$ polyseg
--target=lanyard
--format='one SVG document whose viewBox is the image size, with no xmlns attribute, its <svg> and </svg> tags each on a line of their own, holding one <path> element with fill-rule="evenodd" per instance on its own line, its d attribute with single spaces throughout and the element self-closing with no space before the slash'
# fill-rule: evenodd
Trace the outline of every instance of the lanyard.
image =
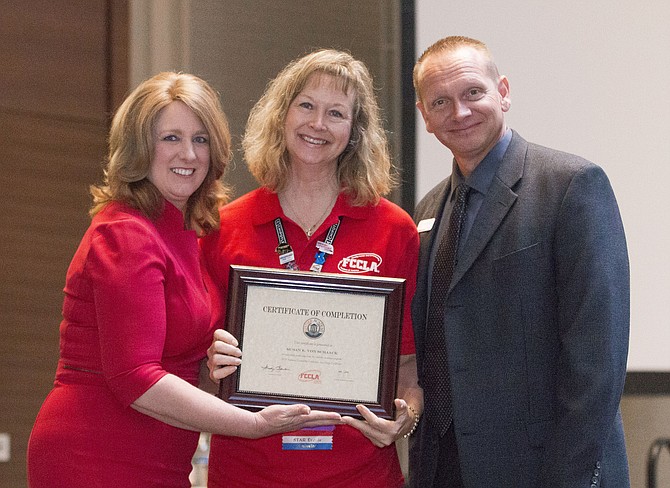
<svg viewBox="0 0 670 488">
<path fill-rule="evenodd" d="M 276 251 L 279 256 L 279 261 L 281 265 L 290 270 L 300 270 L 295 260 L 295 256 L 293 251 L 287 240 L 281 219 L 279 217 L 274 220 L 274 224 L 278 242 Z M 316 242 L 317 251 L 314 263 L 310 266 L 310 271 L 317 272 L 321 272 L 323 266 L 326 260 L 328 254 L 333 254 L 334 250 L 333 243 L 338 232 L 341 221 L 341 217 L 329 228 L 325 240 Z"/>
</svg>

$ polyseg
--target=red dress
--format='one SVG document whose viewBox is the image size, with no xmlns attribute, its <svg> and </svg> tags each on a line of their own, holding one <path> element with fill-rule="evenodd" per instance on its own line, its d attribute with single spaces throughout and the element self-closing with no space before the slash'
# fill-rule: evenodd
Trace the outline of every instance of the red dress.
<svg viewBox="0 0 670 488">
<path fill-rule="evenodd" d="M 54 384 L 37 417 L 28 446 L 28 481 L 31 488 L 190 487 L 188 478 L 199 433 L 170 426 L 136 411 L 129 406 L 164 375 L 172 373 L 195 385 L 198 381 L 199 366 L 212 337 L 210 306 L 198 257 L 197 240 L 195 232 L 183 230 L 183 215 L 176 207 L 165 201 L 165 212 L 154 223 L 136 211 L 118 203 L 112 203 L 94 217 L 68 269 L 60 334 L 60 355 Z"/>
<path fill-rule="evenodd" d="M 221 230 L 201 240 L 203 258 L 210 274 L 220 289 L 220 297 L 213 305 L 215 318 L 224 315 L 229 266 L 233 264 L 281 268 L 275 249 L 278 243 L 273 220 L 281 216 L 287 239 L 295 254 L 295 260 L 301 270 L 308 271 L 315 258 L 317 240 L 324 240 L 328 228 L 341 217 L 341 224 L 333 244 L 335 253 L 326 259 L 323 272 L 406 278 L 401 354 L 413 354 L 415 350 L 410 314 L 410 302 L 414 293 L 419 244 L 416 226 L 406 212 L 384 198 L 377 206 L 354 207 L 347 204 L 346 197 L 340 195 L 331 213 L 315 234 L 308 240 L 301 228 L 284 216 L 276 194 L 262 188 L 249 193 L 221 209 Z M 379 449 L 357 430 L 348 426 L 338 426 L 327 430 L 303 432 L 297 435 L 332 435 L 332 450 L 291 450 L 282 446 L 283 434 L 255 440 L 216 435 L 212 437 L 209 465 L 209 487 L 303 488 L 307 487 L 390 488 L 403 486 L 403 477 L 394 445 Z"/>
</svg>

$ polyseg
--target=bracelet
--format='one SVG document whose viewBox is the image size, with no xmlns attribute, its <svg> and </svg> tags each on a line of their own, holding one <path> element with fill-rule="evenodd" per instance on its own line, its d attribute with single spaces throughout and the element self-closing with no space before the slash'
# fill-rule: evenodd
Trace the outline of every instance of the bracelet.
<svg viewBox="0 0 670 488">
<path fill-rule="evenodd" d="M 413 414 L 414 418 L 414 423 L 410 431 L 403 435 L 403 438 L 409 438 L 416 430 L 420 420 L 420 416 L 413 407 L 408 404 L 407 407 L 409 411 Z"/>
</svg>

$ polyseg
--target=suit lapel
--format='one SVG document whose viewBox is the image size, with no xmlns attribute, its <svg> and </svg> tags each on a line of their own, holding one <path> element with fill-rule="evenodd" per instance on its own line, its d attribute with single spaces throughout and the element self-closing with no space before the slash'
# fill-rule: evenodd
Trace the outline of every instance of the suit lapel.
<svg viewBox="0 0 670 488">
<path fill-rule="evenodd" d="M 484 249 L 516 200 L 518 195 L 511 188 L 522 178 L 527 148 L 527 143 L 514 131 L 512 139 L 501 164 L 474 222 L 461 256 L 454 270 L 450 292 L 472 265 Z"/>
<path fill-rule="evenodd" d="M 428 297 L 428 285 L 430 254 L 435 241 L 439 224 L 441 220 L 445 205 L 445 201 L 451 186 L 449 177 L 442 185 L 444 187 L 434 197 L 430 205 L 426 208 L 418 215 L 419 219 L 428 218 L 436 218 L 431 231 L 420 234 L 420 246 L 419 263 L 417 275 L 417 286 L 415 294 L 415 300 L 419 306 L 419 310 L 426 310 Z"/>
</svg>

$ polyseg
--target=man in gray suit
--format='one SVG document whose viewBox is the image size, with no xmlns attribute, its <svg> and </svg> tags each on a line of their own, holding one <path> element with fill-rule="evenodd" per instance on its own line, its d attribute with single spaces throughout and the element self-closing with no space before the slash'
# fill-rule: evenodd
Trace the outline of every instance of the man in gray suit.
<svg viewBox="0 0 670 488">
<path fill-rule="evenodd" d="M 454 154 L 452 174 L 433 189 L 417 206 L 415 217 L 422 241 L 416 294 L 412 305 L 420 382 L 425 392 L 425 410 L 416 436 L 411 439 L 410 470 L 413 487 L 518 488 L 629 487 L 628 468 L 619 405 L 625 379 L 629 328 L 629 269 L 624 231 L 613 191 L 603 169 L 579 157 L 529 143 L 506 126 L 504 114 L 510 109 L 509 81 L 500 75 L 487 47 L 478 40 L 450 36 L 429 47 L 416 64 L 414 74 L 417 103 L 428 131 Z M 437 250 L 450 225 L 457 228 L 456 261 L 447 273 Z M 449 224 L 453 208 L 464 214 L 463 222 Z M 456 190 L 463 182 L 466 197 L 456 202 Z"/>
</svg>

